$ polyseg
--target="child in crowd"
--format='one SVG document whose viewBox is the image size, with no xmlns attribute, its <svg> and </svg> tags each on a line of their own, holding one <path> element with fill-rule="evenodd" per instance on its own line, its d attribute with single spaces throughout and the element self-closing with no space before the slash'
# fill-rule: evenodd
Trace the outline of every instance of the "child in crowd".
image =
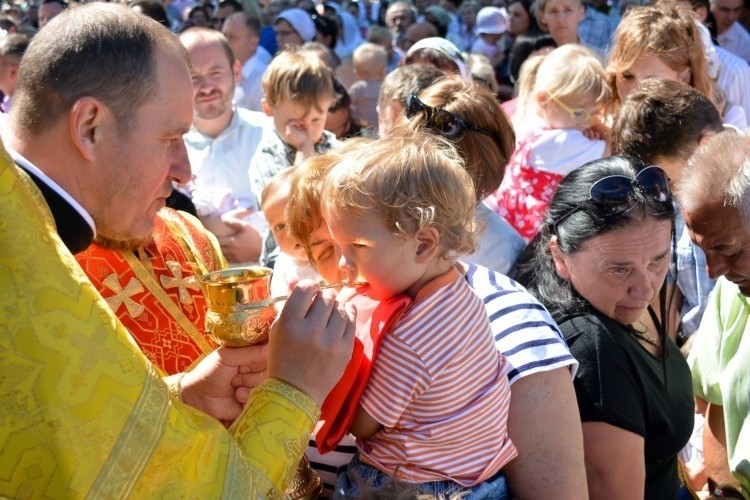
<svg viewBox="0 0 750 500">
<path fill-rule="evenodd" d="M 501 470 L 517 453 L 507 434 L 507 418 L 510 393 L 507 377 L 509 364 L 495 348 L 489 320 L 481 300 L 473 292 L 454 266 L 459 255 L 473 251 L 476 245 L 475 196 L 472 181 L 455 149 L 446 140 L 430 134 L 404 131 L 343 155 L 327 176 L 323 197 L 323 215 L 341 256 L 338 263 L 350 280 L 365 281 L 362 292 L 381 302 L 406 293 L 413 301 L 392 330 L 383 336 L 375 364 L 351 428 L 359 453 L 339 477 L 335 498 L 357 497 L 360 487 L 367 484 L 377 488 L 393 477 L 418 485 L 422 492 L 440 495 L 465 494 L 465 498 L 503 498 L 509 493 Z"/>
<path fill-rule="evenodd" d="M 526 102 L 535 107 L 535 116 L 517 130 L 519 141 L 512 156 L 505 176 L 499 188 L 487 202 L 516 229 L 527 242 L 535 236 L 543 220 L 549 202 L 554 194 L 561 179 L 577 167 L 603 156 L 606 146 L 605 141 L 590 139 L 586 134 L 596 124 L 599 114 L 610 100 L 611 94 L 602 65 L 593 52 L 577 44 L 570 44 L 554 50 L 545 56 L 538 56 L 526 62 L 524 72 L 529 72 L 529 84 L 532 89 L 529 95 L 520 97 L 520 104 Z"/>
<path fill-rule="evenodd" d="M 481 54 L 486 56 L 490 61 L 493 66 L 498 65 L 502 60 L 504 55 L 500 46 L 500 41 L 507 30 L 507 14 L 506 9 L 490 6 L 481 9 L 477 15 L 474 31 L 478 38 L 473 42 L 470 52 L 474 54 Z"/>
<path fill-rule="evenodd" d="M 495 71 L 490 61 L 485 55 L 479 54 L 464 54 L 473 82 L 484 86 L 495 94 L 497 94 L 500 89 L 496 76 Z"/>
<path fill-rule="evenodd" d="M 393 127 L 403 123 L 405 119 L 404 111 L 406 106 L 406 100 L 410 94 L 418 94 L 437 80 L 444 76 L 442 71 L 431 65 L 419 64 L 415 64 L 400 67 L 387 75 L 384 80 L 380 90 L 377 109 L 378 117 L 378 136 L 385 137 Z"/>
<path fill-rule="evenodd" d="M 365 43 L 356 48 L 353 55 L 354 72 L 357 79 L 349 88 L 349 94 L 355 114 L 355 118 L 362 120 L 374 129 L 377 122 L 377 106 L 380 90 L 387 71 L 388 57 L 384 47 L 371 43 Z"/>
<path fill-rule="evenodd" d="M 388 29 L 384 26 L 376 25 L 372 25 L 369 29 L 367 35 L 367 41 L 379 45 L 385 49 L 388 57 L 387 73 L 390 73 L 400 66 L 399 64 L 403 56 L 398 52 L 394 50 L 393 43 L 393 37 Z"/>
<path fill-rule="evenodd" d="M 294 51 L 283 51 L 272 60 L 263 76 L 262 85 L 264 95 L 262 106 L 265 113 L 272 117 L 273 126 L 266 127 L 257 150 L 250 163 L 249 176 L 254 195 L 259 199 L 268 180 L 286 168 L 297 164 L 309 156 L 327 151 L 337 143 L 333 134 L 324 130 L 328 110 L 336 98 L 333 88 L 333 76 L 330 69 L 319 59 Z M 278 249 L 272 237 L 267 232 L 260 261 L 265 265 L 272 266 Z"/>
<path fill-rule="evenodd" d="M 262 192 L 261 207 L 271 233 L 279 248 L 271 281 L 271 296 L 289 295 L 300 280 L 309 278 L 320 282 L 320 277 L 310 263 L 304 247 L 288 232 L 286 209 L 290 194 L 291 181 L 294 169 L 288 168 L 270 179 Z"/>
<path fill-rule="evenodd" d="M 267 68 L 262 81 L 264 95 L 262 106 L 265 113 L 272 118 L 273 126 L 264 130 L 264 135 L 251 162 L 249 173 L 255 196 L 259 199 L 266 181 L 286 168 L 297 164 L 310 155 L 327 151 L 335 144 L 335 137 L 324 130 L 328 109 L 335 100 L 331 70 L 317 58 L 306 56 L 295 51 L 284 51 L 275 57 Z"/>
</svg>

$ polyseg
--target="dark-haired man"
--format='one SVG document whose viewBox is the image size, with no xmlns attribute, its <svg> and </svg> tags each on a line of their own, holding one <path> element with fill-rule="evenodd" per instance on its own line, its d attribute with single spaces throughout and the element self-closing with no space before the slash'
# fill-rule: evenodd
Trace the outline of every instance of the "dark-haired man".
<svg viewBox="0 0 750 500">
<path fill-rule="evenodd" d="M 272 56 L 266 49 L 259 45 L 261 25 L 260 19 L 248 13 L 239 12 L 229 15 L 223 25 L 222 32 L 228 39 L 235 57 L 241 65 L 240 79 L 235 97 L 235 101 L 238 106 L 258 112 L 262 111 L 261 101 L 263 97 L 263 92 L 261 86 L 262 77 L 271 60 Z"/>
<path fill-rule="evenodd" d="M 218 30 L 221 30 L 224 23 L 227 18 L 234 13 L 243 11 L 242 5 L 236 0 L 223 0 L 218 3 L 213 19 L 213 27 Z"/>
<path fill-rule="evenodd" d="M 51 20 L 62 12 L 67 8 L 67 3 L 63 0 L 42 0 L 39 6 L 39 10 L 38 14 L 39 20 L 39 29 L 44 28 Z"/>
<path fill-rule="evenodd" d="M 2 497 L 210 497 L 243 495 L 257 498 L 278 496 L 299 460 L 325 395 L 338 380 L 351 353 L 353 335 L 350 314 L 337 305 L 332 295 L 309 283 L 294 291 L 275 327 L 269 346 L 268 380 L 251 393 L 246 410 L 237 400 L 248 350 L 220 348 L 207 356 L 190 373 L 173 377 L 166 385 L 77 265 L 71 254 L 87 247 L 95 235 L 115 241 L 146 239 L 153 230 L 156 212 L 164 206 L 173 181 L 186 182 L 191 174 L 182 137 L 192 123 L 190 74 L 186 51 L 167 29 L 123 6 L 97 2 L 66 11 L 37 35 L 22 60 L 7 142 L 16 164 L 0 153 L 0 318 L 0 368 L 5 383 L 0 384 L 0 462 L 3 466 L 0 488 Z M 218 421 L 237 419 L 230 432 Z"/>
<path fill-rule="evenodd" d="M 744 7 L 744 0 L 710 0 L 710 8 L 715 20 L 718 41 L 722 47 L 745 60 L 746 62 L 750 62 L 750 35 L 743 25 L 737 21 Z"/>
<path fill-rule="evenodd" d="M 690 86 L 674 81 L 652 78 L 644 81 L 639 88 L 625 99 L 613 123 L 611 138 L 612 154 L 637 157 L 649 165 L 658 165 L 666 171 L 673 183 L 678 183 L 688 160 L 699 145 L 723 130 L 722 119 L 713 102 L 700 92 Z M 708 297 L 715 284 L 706 272 L 706 258 L 702 250 L 691 242 L 682 217 L 678 215 L 676 219 L 676 233 L 677 285 L 682 295 L 682 302 L 673 304 L 679 307 L 681 322 L 681 334 L 688 338 L 697 330 L 708 301 Z"/>
<path fill-rule="evenodd" d="M 3 94 L 0 98 L 0 111 L 7 114 L 12 104 L 12 98 L 15 91 L 19 68 L 21 60 L 29 43 L 29 39 L 26 35 L 20 34 L 8 34 L 0 40 L 0 92 Z"/>
<path fill-rule="evenodd" d="M 248 169 L 263 135 L 262 124 L 268 120 L 264 114 L 247 110 L 233 104 L 235 85 L 240 76 L 240 66 L 234 55 L 227 39 L 219 32 L 204 28 L 194 28 L 182 34 L 179 38 L 187 49 L 191 62 L 191 73 L 193 85 L 193 125 L 184 138 L 193 171 L 193 177 L 189 189 L 199 216 L 209 230 L 216 235 L 228 261 L 235 264 L 259 262 L 262 236 L 267 224 L 259 213 L 259 204 L 252 191 Z"/>
</svg>

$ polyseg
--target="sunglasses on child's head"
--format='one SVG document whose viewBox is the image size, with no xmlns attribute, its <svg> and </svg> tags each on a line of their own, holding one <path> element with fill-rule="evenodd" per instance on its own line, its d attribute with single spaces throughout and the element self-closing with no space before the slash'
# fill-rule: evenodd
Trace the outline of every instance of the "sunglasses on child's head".
<svg viewBox="0 0 750 500">
<path fill-rule="evenodd" d="M 669 184 L 669 178 L 665 171 L 659 167 L 649 166 L 640 171 L 633 179 L 623 175 L 614 175 L 605 177 L 597 181 L 591 186 L 588 199 L 564 214 L 553 223 L 555 234 L 559 224 L 564 220 L 590 202 L 596 203 L 605 217 L 621 214 L 633 208 L 639 201 L 638 192 L 646 203 L 669 203 L 672 199 Z"/>
<path fill-rule="evenodd" d="M 411 94 L 407 97 L 406 104 L 405 114 L 408 119 L 419 113 L 424 113 L 424 124 L 426 128 L 438 132 L 445 137 L 453 139 L 462 137 L 466 130 L 474 131 L 492 137 L 492 134 L 479 128 L 475 127 L 459 116 L 440 108 L 435 108 L 423 103 L 415 94 Z"/>
</svg>

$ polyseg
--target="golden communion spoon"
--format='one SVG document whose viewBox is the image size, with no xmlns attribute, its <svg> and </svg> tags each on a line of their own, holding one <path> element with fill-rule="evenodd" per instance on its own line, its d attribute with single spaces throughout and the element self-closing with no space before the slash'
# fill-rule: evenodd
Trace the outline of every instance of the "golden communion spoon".
<svg viewBox="0 0 750 500">
<path fill-rule="evenodd" d="M 237 306 L 238 310 L 259 309 L 267 307 L 280 302 L 288 300 L 290 297 L 288 294 L 283 296 L 277 296 L 265 301 L 245 304 L 239 305 Z M 349 280 L 332 283 L 319 283 L 321 289 L 339 288 L 344 286 L 354 288 L 367 284 L 367 282 L 361 281 L 347 281 Z"/>
</svg>

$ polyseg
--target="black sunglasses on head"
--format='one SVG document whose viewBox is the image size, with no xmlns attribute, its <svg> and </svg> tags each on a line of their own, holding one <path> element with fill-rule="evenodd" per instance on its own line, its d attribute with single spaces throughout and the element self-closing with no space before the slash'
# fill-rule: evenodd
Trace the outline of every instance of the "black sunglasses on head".
<svg viewBox="0 0 750 500">
<path fill-rule="evenodd" d="M 415 94 L 411 94 L 407 97 L 406 104 L 405 115 L 409 119 L 418 113 L 423 113 L 425 127 L 435 131 L 446 137 L 454 139 L 462 137 L 466 130 L 478 132 L 488 136 L 493 137 L 490 133 L 474 126 L 470 124 L 463 118 L 441 108 L 435 108 L 423 103 Z"/>
<path fill-rule="evenodd" d="M 597 181 L 591 186 L 588 199 L 561 216 L 552 224 L 556 234 L 559 224 L 568 217 L 582 208 L 588 203 L 594 201 L 603 211 L 603 215 L 607 217 L 624 213 L 632 208 L 639 200 L 636 189 L 647 203 L 666 203 L 672 200 L 669 184 L 669 178 L 664 170 L 655 166 L 650 166 L 643 169 L 632 179 L 623 175 L 614 175 L 605 177 Z"/>
</svg>

